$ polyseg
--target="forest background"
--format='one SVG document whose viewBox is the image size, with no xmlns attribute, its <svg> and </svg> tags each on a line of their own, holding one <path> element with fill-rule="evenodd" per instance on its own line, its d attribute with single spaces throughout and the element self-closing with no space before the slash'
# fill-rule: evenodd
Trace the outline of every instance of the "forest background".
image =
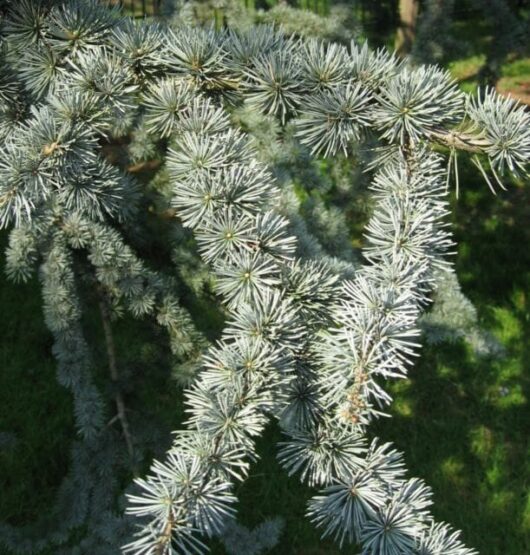
<svg viewBox="0 0 530 555">
<path fill-rule="evenodd" d="M 530 191 L 527 183 L 515 181 L 494 197 L 475 167 L 461 162 L 459 196 L 451 195 L 452 229 L 458 246 L 454 265 L 463 291 L 476 307 L 480 329 L 503 347 L 488 356 L 479 355 L 464 337 L 425 346 L 408 379 L 393 385 L 392 419 L 382 419 L 373 430 L 404 452 L 411 472 L 425 479 L 435 491 L 434 516 L 462 529 L 465 541 L 485 555 L 519 555 L 530 552 L 530 316 L 529 303 L 530 281 Z M 29 523 L 50 504 L 69 465 L 70 446 L 75 437 L 71 396 L 55 379 L 56 363 L 51 353 L 52 338 L 43 321 L 40 290 L 36 278 L 24 284 L 11 284 L 2 273 L 0 285 L 0 367 L 0 519 L 14 525 Z M 443 64 L 467 92 L 487 83 L 530 104 L 529 6 L 525 1 L 502 2 L 508 12 L 499 12 L 500 2 L 472 0 L 444 3 L 451 8 L 440 12 L 442 19 L 425 23 L 425 14 L 437 1 L 360 0 L 338 5 L 332 2 L 301 0 L 293 7 L 310 10 L 306 23 L 307 33 L 338 33 L 377 46 L 398 47 L 402 54 Z M 169 432 L 183 422 L 181 380 L 175 377 L 167 347 L 152 326 L 145 322 L 117 321 L 113 326 L 115 342 L 129 409 L 152 407 L 150 417 L 160 425 L 160 451 L 169 441 Z M 251 528 L 270 517 L 281 516 L 286 522 L 277 553 L 308 555 L 344 553 L 349 552 L 323 540 L 304 516 L 307 491 L 279 469 L 274 450 L 264 447 L 280 438 L 278 430 L 271 427 L 260 441 L 262 457 L 252 469 L 248 480 L 239 490 L 241 522 Z M 349 245 L 355 249 L 362 247 L 362 230 L 370 212 L 361 191 L 356 201 L 344 206 L 336 188 L 299 188 L 301 207 L 309 213 L 316 204 L 323 204 L 332 214 L 340 205 L 346 216 Z M 216 339 L 222 327 L 222 316 L 204 299 L 189 295 L 187 302 L 195 323 L 210 340 Z M 198 3 L 188 15 L 221 27 L 240 14 L 231 2 Z M 287 4 L 245 1 L 242 5 L 256 17 L 289 25 L 293 13 Z M 124 10 L 135 15 L 175 16 L 180 6 L 151 0 L 122 1 Z M 102 377 L 107 365 L 101 323 L 96 310 L 87 320 L 89 336 Z M 412 35 L 406 31 L 407 10 L 418 10 Z M 328 162 L 320 162 L 318 172 L 333 173 Z M 142 379 L 142 368 L 150 367 L 149 380 Z M 7 244 L 7 234 L 0 234 L 2 248 Z M 152 261 L 165 254 L 153 252 Z M 224 553 L 220 543 L 213 553 Z"/>
</svg>

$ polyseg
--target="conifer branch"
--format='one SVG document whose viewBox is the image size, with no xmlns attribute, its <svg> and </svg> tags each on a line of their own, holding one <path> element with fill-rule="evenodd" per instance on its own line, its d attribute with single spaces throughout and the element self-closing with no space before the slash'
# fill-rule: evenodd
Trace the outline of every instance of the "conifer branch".
<svg viewBox="0 0 530 555">
<path fill-rule="evenodd" d="M 118 226 L 131 221 L 136 201 L 144 193 L 130 174 L 142 170 L 162 143 L 170 146 L 161 156 L 170 179 L 164 190 L 171 206 L 165 213 L 193 231 L 201 258 L 210 269 L 229 321 L 219 342 L 205 350 L 199 375 L 186 394 L 187 428 L 178 432 L 165 461 L 154 461 L 146 479 L 136 479 L 137 492 L 129 496 L 128 512 L 144 520 L 135 538 L 122 549 L 135 554 L 203 553 L 205 545 L 198 537 L 219 534 L 234 511 L 234 484 L 246 478 L 249 465 L 257 456 L 254 443 L 271 417 L 277 418 L 285 433 L 279 459 L 287 471 L 322 489 L 309 503 L 309 518 L 338 540 L 360 542 L 364 555 L 425 552 L 471 555 L 448 526 L 435 523 L 429 511 L 431 492 L 419 479 L 406 479 L 402 456 L 388 445 L 366 439 L 368 426 L 392 400 L 384 388 L 384 380 L 404 378 L 418 350 L 418 317 L 429 299 L 436 269 L 444 267 L 452 242 L 446 229 L 447 193 L 440 157 L 428 148 L 434 143 L 486 156 L 497 182 L 504 171 L 525 174 L 530 156 L 529 114 L 516 103 L 487 90 L 473 98 L 463 94 L 445 71 L 431 66 L 410 68 L 386 52 L 293 38 L 267 26 L 240 33 L 188 27 L 169 29 L 160 25 L 120 19 L 92 0 L 22 1 L 9 13 L 2 31 L 7 47 L 0 70 L 0 133 L 6 145 L 0 154 L 0 225 L 15 225 L 9 252 L 10 274 L 23 279 L 40 255 L 46 320 L 55 337 L 60 379 L 73 390 L 79 428 L 88 436 L 100 438 L 102 407 L 87 367 L 72 252 L 85 251 L 101 288 L 99 302 L 112 382 L 119 378 L 107 296 L 136 317 L 151 315 L 168 330 L 175 357 L 195 358 L 205 343 L 175 294 L 172 280 L 150 269 L 127 243 Z M 380 146 L 370 189 L 376 205 L 366 230 L 365 264 L 346 278 L 327 259 L 303 261 L 281 205 L 280 182 L 260 157 L 255 143 L 232 123 L 226 105 L 245 105 L 249 110 L 275 119 L 279 134 L 290 132 L 313 155 L 351 154 L 364 139 L 376 137 Z M 132 134 L 130 166 L 126 175 L 102 158 L 102 140 Z M 116 407 L 131 460 L 134 452 L 122 391 L 117 391 Z"/>
</svg>

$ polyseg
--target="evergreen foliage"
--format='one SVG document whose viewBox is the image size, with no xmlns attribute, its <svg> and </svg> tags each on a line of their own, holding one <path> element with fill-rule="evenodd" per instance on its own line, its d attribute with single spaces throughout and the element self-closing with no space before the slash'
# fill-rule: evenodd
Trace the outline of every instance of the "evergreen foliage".
<svg viewBox="0 0 530 555">
<path fill-rule="evenodd" d="M 268 25 L 242 32 L 132 21 L 92 0 L 25 0 L 4 4 L 1 30 L 0 127 L 4 147 L 0 155 L 0 223 L 12 228 L 7 256 L 9 276 L 24 281 L 38 266 L 47 324 L 53 335 L 59 382 L 72 390 L 81 442 L 74 450 L 72 473 L 62 490 L 71 515 L 52 537 L 24 543 L 23 534 L 6 528 L 7 544 L 27 552 L 49 542 L 66 550 L 70 531 L 84 525 L 92 534 L 82 540 L 77 552 L 107 553 L 124 544 L 124 552 L 143 554 L 203 553 L 206 538 L 235 532 L 225 523 L 235 515 L 234 483 L 244 480 L 257 455 L 255 441 L 271 418 L 278 420 L 285 436 L 277 457 L 284 468 L 320 491 L 309 501 L 308 516 L 327 536 L 359 544 L 363 554 L 471 554 L 448 525 L 435 522 L 430 510 L 432 492 L 420 479 L 407 477 L 403 456 L 389 444 L 369 436 L 368 426 L 391 401 L 385 382 L 405 377 L 419 347 L 418 320 L 441 271 L 447 271 L 452 240 L 447 227 L 447 166 L 435 146 L 449 147 L 451 169 L 458 150 L 469 151 L 492 187 L 506 172 L 525 174 L 530 154 L 529 114 L 520 106 L 488 89 L 474 99 L 462 94 L 446 73 L 434 67 L 409 67 L 386 52 L 292 37 Z M 97 295 L 105 328 L 112 381 L 117 380 L 108 325 L 112 316 L 150 317 L 167 330 L 175 358 L 193 365 L 204 348 L 201 371 L 186 392 L 187 429 L 177 432 L 166 458 L 154 462 L 147 477 L 137 479 L 127 509 L 137 527 L 134 537 L 114 506 L 114 467 L 121 465 L 101 394 L 95 384 L 88 345 L 83 332 L 80 287 L 87 284 Z M 366 229 L 363 265 L 318 256 L 323 242 L 307 233 L 281 164 L 269 164 L 275 146 L 263 147 L 269 129 L 310 156 L 357 155 L 362 148 L 372 150 L 366 168 L 376 170 L 369 188 L 375 206 Z M 174 278 L 154 269 L 134 251 L 127 232 L 139 218 L 150 189 L 106 159 L 106 147 L 132 134 L 132 161 L 148 160 L 155 152 L 165 166 L 157 200 L 180 219 L 174 234 L 182 239 L 191 230 L 202 262 L 194 261 L 203 277 L 209 274 L 228 321 L 221 338 L 209 348 L 177 296 Z M 114 398 L 132 464 L 137 458 L 119 391 Z M 259 132 L 247 134 L 236 122 L 251 121 Z M 183 261 L 187 250 L 176 250 L 174 260 Z"/>
<path fill-rule="evenodd" d="M 276 546 L 280 538 L 283 527 L 283 520 L 278 517 L 265 521 L 251 531 L 231 520 L 224 528 L 223 533 L 222 540 L 226 550 L 229 555 L 259 555 Z"/>
</svg>

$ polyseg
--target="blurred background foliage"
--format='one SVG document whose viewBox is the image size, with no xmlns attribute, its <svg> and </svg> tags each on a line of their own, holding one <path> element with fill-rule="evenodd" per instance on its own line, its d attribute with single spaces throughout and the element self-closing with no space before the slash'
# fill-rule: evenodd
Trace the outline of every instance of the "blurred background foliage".
<svg viewBox="0 0 530 555">
<path fill-rule="evenodd" d="M 410 379 L 393 385 L 392 418 L 378 422 L 373 431 L 405 452 L 410 471 L 431 485 L 435 493 L 434 516 L 462 529 L 466 543 L 486 555 L 520 555 L 530 552 L 530 253 L 530 188 L 521 181 L 515 181 L 494 197 L 474 166 L 461 163 L 460 196 L 452 195 L 452 227 L 458 245 L 455 266 L 463 291 L 476 307 L 480 327 L 504 347 L 496 356 L 479 356 L 464 339 L 424 347 L 421 357 L 410 373 Z M 487 84 L 530 104 L 530 7 L 525 0 L 360 0 L 338 3 L 327 0 L 222 0 L 185 2 L 178 0 L 108 0 L 109 4 L 121 4 L 126 13 L 139 17 L 161 17 L 180 23 L 238 28 L 261 22 L 282 25 L 287 32 L 347 42 L 352 39 L 376 46 L 396 47 L 414 63 L 436 62 L 446 66 L 465 91 L 472 91 Z M 0 292 L 1 321 L 0 371 L 0 515 L 13 526 L 31 522 L 53 499 L 67 468 L 71 445 L 75 437 L 70 396 L 56 381 L 51 337 L 44 324 L 36 279 L 23 285 L 13 285 L 2 276 Z M 370 210 L 364 183 L 355 165 L 341 159 L 314 162 L 292 174 L 298 209 L 327 251 L 338 256 L 354 257 L 363 242 L 362 231 Z M 171 371 L 169 350 L 155 328 L 148 323 L 116 322 L 115 333 L 132 420 L 148 418 L 155 421 L 161 437 L 152 438 L 153 453 L 162 452 L 169 441 L 169 431 L 182 423 L 181 382 Z M 267 518 L 279 515 L 286 521 L 281 541 L 272 554 L 318 555 L 350 552 L 322 539 L 304 515 L 309 492 L 281 471 L 276 461 L 275 443 L 281 434 L 272 426 L 260 441 L 261 460 L 252 468 L 249 480 L 238 490 L 240 522 L 252 529 Z M 186 299 L 196 323 L 211 341 L 217 337 L 224 321 L 204 296 L 194 294 L 191 286 Z M 102 345 L 100 322 L 87 311 L 86 325 L 92 345 Z M 157 265 L 163 256 L 179 256 L 174 252 L 162 253 L 145 245 L 139 245 Z M 260 139 L 259 122 L 247 122 L 243 113 L 236 116 Z M 106 372 L 105 352 L 95 352 L 102 375 Z M 164 233 L 163 224 L 147 221 L 159 238 Z M 136 407 L 152 407 L 151 414 L 135 413 Z M 220 542 L 212 552 L 226 553 Z M 260 131 L 265 138 L 270 131 L 266 126 Z"/>
</svg>

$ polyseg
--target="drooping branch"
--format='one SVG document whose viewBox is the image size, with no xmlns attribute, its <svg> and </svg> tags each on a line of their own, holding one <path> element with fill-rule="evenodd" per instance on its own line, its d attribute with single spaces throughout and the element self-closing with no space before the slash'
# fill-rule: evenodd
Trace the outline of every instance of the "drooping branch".
<svg viewBox="0 0 530 555">
<path fill-rule="evenodd" d="M 340 478 L 345 485 L 352 476 L 340 474 L 361 465 L 369 482 L 370 523 L 355 517 L 343 523 L 334 503 L 337 492 L 317 499 L 314 512 L 317 523 L 329 523 L 342 540 L 358 527 L 363 542 L 404 542 L 409 553 L 430 534 L 438 546 L 437 529 L 426 532 L 428 491 L 400 478 L 404 471 L 385 473 L 387 485 L 381 489 L 371 452 L 359 463 L 358 451 L 364 452 L 360 412 L 375 413 L 365 401 L 372 399 L 379 405 L 390 399 L 374 379 L 401 377 L 414 352 L 414 324 L 430 278 L 428 269 L 448 243 L 437 223 L 443 211 L 439 163 L 426 150 L 418 151 L 420 176 L 411 163 L 395 163 L 396 153 L 406 157 L 430 140 L 454 148 L 485 150 L 499 169 L 525 166 L 530 143 L 523 114 L 491 95 L 465 108 L 465 97 L 445 72 L 432 68 L 408 68 L 395 62 L 395 57 L 358 48 L 290 40 L 270 28 L 240 36 L 187 27 L 167 32 L 155 26 L 122 24 L 110 33 L 110 22 L 98 31 L 109 39 L 100 49 L 89 33 L 86 52 L 76 46 L 71 71 L 60 77 L 68 98 L 49 96 L 14 136 L 1 158 L 1 194 L 14 191 L 13 201 L 0 203 L 4 223 L 18 223 L 41 211 L 56 223 L 56 212 L 67 213 L 73 248 L 86 246 L 108 292 L 124 299 L 134 315 L 152 314 L 164 288 L 103 221 L 121 219 L 131 187 L 110 168 L 103 168 L 96 155 L 102 130 L 117 129 L 125 114 L 135 118 L 138 98 L 144 103 L 146 132 L 169 138 L 168 166 L 174 186 L 172 204 L 184 225 L 194 229 L 200 254 L 216 275 L 216 284 L 233 318 L 219 345 L 207 351 L 203 370 L 188 394 L 189 429 L 178 434 L 165 462 L 154 462 L 149 478 L 137 481 L 144 491 L 131 499 L 134 513 L 151 521 L 127 550 L 139 553 L 199 552 L 195 531 L 211 537 L 232 512 L 234 478 L 243 479 L 254 450 L 253 438 L 258 435 L 272 413 L 292 432 L 288 458 L 299 470 L 314 454 L 314 435 L 319 442 L 314 474 L 326 485 Z M 294 121 L 296 136 L 315 154 L 345 152 L 371 128 L 388 147 L 389 156 L 372 187 L 379 204 L 369 227 L 368 263 L 348 286 L 336 287 L 338 278 L 326 264 L 296 260 L 287 221 L 272 211 L 277 187 L 270 171 L 258 163 L 248 139 L 230 126 L 220 98 L 246 104 L 285 123 Z M 322 374 L 315 354 L 316 336 L 338 322 L 348 333 L 333 345 L 328 376 Z M 351 408 L 351 428 L 318 428 L 315 413 L 332 412 L 346 395 L 345 409 Z M 106 296 L 100 302 L 112 382 L 118 386 L 119 373 Z M 176 301 L 170 297 L 158 317 L 172 330 L 189 329 Z M 492 144 L 442 130 L 460 125 L 471 110 L 473 120 Z M 34 145 L 34 157 L 46 159 L 30 173 L 15 145 Z M 121 391 L 115 401 L 129 451 L 134 452 Z M 389 530 L 390 509 L 400 509 L 409 531 Z M 35 71 L 26 80 L 26 87 L 40 97 L 43 71 Z M 394 467 L 395 456 L 381 450 L 377 463 L 384 468 Z M 339 298 L 343 301 L 344 319 L 330 317 Z M 17 20 L 10 23 L 11 43 L 19 37 Z M 349 504 L 359 503 L 350 486 L 344 493 Z M 316 377 L 326 378 L 327 399 Z M 280 358 L 290 355 L 286 373 Z M 515 140 L 505 141 L 507 129 Z"/>
<path fill-rule="evenodd" d="M 131 466 L 134 476 L 138 474 L 135 461 L 135 454 L 134 445 L 127 416 L 127 412 L 125 402 L 119 384 L 119 374 L 117 362 L 116 349 L 111 323 L 110 311 L 105 293 L 101 287 L 97 287 L 98 303 L 104 334 L 110 375 L 113 387 L 114 398 L 117 412 L 117 418 L 119 419 L 127 449 L 131 462 Z"/>
</svg>

